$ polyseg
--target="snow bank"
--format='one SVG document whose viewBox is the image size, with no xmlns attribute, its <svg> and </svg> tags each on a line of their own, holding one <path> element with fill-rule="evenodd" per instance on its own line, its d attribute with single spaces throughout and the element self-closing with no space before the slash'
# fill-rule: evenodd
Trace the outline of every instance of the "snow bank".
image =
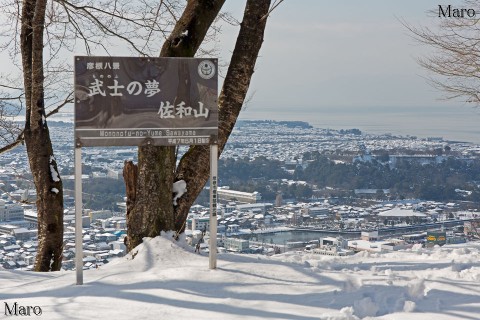
<svg viewBox="0 0 480 320">
<path fill-rule="evenodd" d="M 477 288 L 480 280 L 479 244 L 472 243 L 431 249 L 419 248 L 389 253 L 359 254 L 348 257 L 333 257 L 293 252 L 269 257 L 252 255 L 219 254 L 218 269 L 208 270 L 208 257 L 194 253 L 186 244 L 183 237 L 178 241 L 173 241 L 173 232 L 154 238 L 148 238 L 128 255 L 95 270 L 84 271 L 84 286 L 75 286 L 75 272 L 40 273 L 0 270 L 0 303 L 41 306 L 42 315 L 36 319 L 132 319 L 255 319 L 347 320 L 370 319 L 388 320 L 397 319 L 421 320 L 428 319 L 444 320 L 477 319 L 480 308 L 480 293 Z"/>
</svg>

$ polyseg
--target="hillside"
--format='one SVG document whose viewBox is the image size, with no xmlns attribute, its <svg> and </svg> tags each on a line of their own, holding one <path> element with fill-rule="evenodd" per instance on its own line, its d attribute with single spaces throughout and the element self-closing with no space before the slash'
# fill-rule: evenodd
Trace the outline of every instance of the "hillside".
<svg viewBox="0 0 480 320">
<path fill-rule="evenodd" d="M 327 319 L 331 320 L 350 319 L 477 319 L 480 312 L 480 292 L 477 287 L 480 280 L 480 243 L 473 243 L 429 249 L 416 248 L 406 251 L 382 254 L 360 253 L 352 257 L 330 257 L 299 253 L 289 253 L 270 257 L 249 255 L 219 254 L 218 270 L 208 270 L 208 258 L 194 253 L 187 247 L 172 241 L 170 235 L 147 240 L 135 250 L 135 259 L 128 256 L 97 269 L 84 272 L 84 286 L 75 286 L 75 272 L 39 273 L 0 270 L 0 319 L 6 318 L 4 308 L 14 306 L 40 306 L 43 315 L 28 317 L 38 319 L 273 319 Z"/>
</svg>

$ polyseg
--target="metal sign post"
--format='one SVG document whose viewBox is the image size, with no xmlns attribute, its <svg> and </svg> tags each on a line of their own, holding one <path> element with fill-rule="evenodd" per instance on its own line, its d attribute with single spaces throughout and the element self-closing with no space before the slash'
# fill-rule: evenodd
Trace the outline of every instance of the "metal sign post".
<svg viewBox="0 0 480 320">
<path fill-rule="evenodd" d="M 83 246 L 82 223 L 83 225 L 82 216 L 82 205 L 83 201 L 82 196 L 82 171 L 81 150 L 81 146 L 76 146 L 74 153 L 75 181 L 75 256 L 76 278 L 76 285 L 83 285 Z"/>
<path fill-rule="evenodd" d="M 218 145 L 213 143 L 210 147 L 210 210 L 209 231 L 210 235 L 209 242 L 209 269 L 216 269 L 217 261 L 217 192 L 218 170 Z"/>
</svg>

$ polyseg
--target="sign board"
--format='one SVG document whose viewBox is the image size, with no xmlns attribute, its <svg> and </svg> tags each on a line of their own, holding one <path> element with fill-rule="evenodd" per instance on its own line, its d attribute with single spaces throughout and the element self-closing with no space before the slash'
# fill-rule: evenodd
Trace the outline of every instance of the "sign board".
<svg viewBox="0 0 480 320">
<path fill-rule="evenodd" d="M 75 61 L 75 139 L 77 146 L 137 146 L 149 142 L 154 145 L 201 145 L 210 144 L 212 139 L 218 135 L 218 107 L 217 103 L 218 87 L 218 59 L 196 58 L 145 58 L 123 57 L 98 57 L 76 56 Z"/>
<path fill-rule="evenodd" d="M 82 173 L 81 148 L 99 146 L 137 146 L 145 144 L 172 146 L 179 145 L 210 145 L 210 179 L 212 183 L 210 194 L 210 232 L 211 236 L 210 245 L 209 264 L 211 269 L 216 269 L 217 201 L 218 147 L 216 143 L 218 132 L 218 108 L 217 104 L 218 86 L 218 59 L 179 58 L 88 57 L 77 56 L 74 63 L 75 101 L 75 231 L 76 269 L 77 285 L 83 284 L 82 209 Z"/>
<path fill-rule="evenodd" d="M 426 239 L 428 244 L 433 245 L 442 245 L 446 244 L 446 232 L 444 231 L 435 232 L 433 231 L 427 231 L 427 235 Z"/>
</svg>

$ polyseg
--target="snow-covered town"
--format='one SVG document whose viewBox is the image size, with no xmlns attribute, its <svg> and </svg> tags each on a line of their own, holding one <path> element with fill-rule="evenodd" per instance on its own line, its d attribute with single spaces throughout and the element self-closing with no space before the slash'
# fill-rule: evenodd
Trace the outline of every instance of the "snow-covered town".
<svg viewBox="0 0 480 320">
<path fill-rule="evenodd" d="M 298 250 L 328 255 L 347 255 L 361 250 L 374 251 L 400 250 L 421 242 L 424 246 L 471 241 L 478 237 L 476 229 L 480 213 L 475 203 L 464 201 L 445 202 L 416 199 L 389 199 L 387 190 L 382 190 L 386 196 L 378 199 L 378 189 L 354 189 L 355 200 L 346 201 L 340 197 L 311 196 L 308 200 L 283 199 L 280 192 L 273 201 L 266 201 L 259 192 L 237 191 L 225 185 L 218 188 L 219 212 L 217 242 L 220 251 L 272 254 Z M 477 158 L 478 146 L 459 142 L 447 142 L 440 138 L 428 139 L 416 139 L 411 137 L 379 136 L 364 134 L 351 130 L 329 130 L 313 128 L 306 123 L 286 122 L 240 121 L 222 157 L 235 159 L 264 157 L 283 161 L 285 173 L 291 175 L 291 179 L 283 179 L 280 183 L 288 185 L 305 184 L 305 181 L 294 180 L 292 167 L 309 165 L 301 157 L 304 152 L 317 151 L 327 155 L 350 155 L 352 161 L 368 161 L 375 157 L 365 150 L 408 150 L 424 155 L 411 158 L 425 163 L 439 161 L 441 156 L 425 155 L 426 151 L 442 148 L 446 145 L 460 157 L 471 159 Z M 25 150 L 21 147 L 0 156 L 0 186 L 2 191 L 0 203 L 0 266 L 9 269 L 32 269 L 37 247 L 37 219 L 35 207 L 35 191 L 29 177 L 27 160 L 24 155 Z M 93 209 L 84 204 L 82 225 L 83 229 L 84 269 L 98 268 L 115 258 L 126 254 L 124 239 L 126 232 L 126 206 L 124 197 L 118 194 L 105 209 Z M 83 160 L 85 171 L 82 180 L 87 183 L 100 179 L 108 179 L 118 185 L 123 183 L 121 172 L 124 160 L 136 157 L 134 148 L 115 148 L 105 149 L 93 148 L 86 150 Z M 200 252 L 208 251 L 209 210 L 208 203 L 198 203 L 191 208 L 186 228 L 187 241 Z M 56 156 L 62 180 L 72 180 L 72 126 L 68 123 L 57 123 L 63 130 L 56 130 L 55 142 L 60 154 Z M 67 190 L 65 194 L 63 269 L 73 270 L 75 253 L 74 236 L 75 219 L 73 194 Z M 395 165 L 395 156 L 391 156 L 390 165 Z"/>
<path fill-rule="evenodd" d="M 133 0 L 91 1 L 5 0 L 0 11 L 0 221 L 0 318 L 68 319 L 309 320 L 480 320 L 480 139 L 478 122 L 480 111 L 479 25 L 476 19 L 478 1 L 467 0 L 445 5 L 430 1 L 352 1 L 216 0 Z"/>
</svg>

